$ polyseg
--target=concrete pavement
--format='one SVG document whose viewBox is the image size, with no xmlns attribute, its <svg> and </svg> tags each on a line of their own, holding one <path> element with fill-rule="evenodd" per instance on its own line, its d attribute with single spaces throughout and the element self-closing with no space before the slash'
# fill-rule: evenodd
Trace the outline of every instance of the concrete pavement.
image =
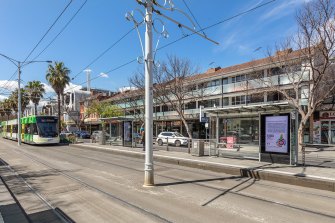
<svg viewBox="0 0 335 223">
<path fill-rule="evenodd" d="M 154 149 L 154 160 L 167 163 L 191 167 L 218 172 L 264 180 L 318 189 L 335 192 L 335 168 L 328 168 L 313 166 L 294 166 L 261 162 L 255 160 L 237 159 L 218 157 L 211 157 L 207 156 L 199 157 L 193 156 L 187 153 Z M 144 158 L 144 153 L 141 148 L 133 148 L 109 145 L 101 145 L 89 143 L 83 143 L 79 144 L 70 145 L 78 148 L 103 150 L 110 153 L 140 158 Z"/>
</svg>

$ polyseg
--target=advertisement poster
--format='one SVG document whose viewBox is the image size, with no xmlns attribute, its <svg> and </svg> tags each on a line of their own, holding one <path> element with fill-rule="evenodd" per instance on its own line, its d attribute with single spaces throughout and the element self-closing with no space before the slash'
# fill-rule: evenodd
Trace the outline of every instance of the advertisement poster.
<svg viewBox="0 0 335 223">
<path fill-rule="evenodd" d="M 313 124 L 313 143 L 320 144 L 321 142 L 321 122 L 319 121 L 315 121 Z"/>
<path fill-rule="evenodd" d="M 288 153 L 288 116 L 267 116 L 265 119 L 265 151 L 268 152 L 284 153 Z"/>
</svg>

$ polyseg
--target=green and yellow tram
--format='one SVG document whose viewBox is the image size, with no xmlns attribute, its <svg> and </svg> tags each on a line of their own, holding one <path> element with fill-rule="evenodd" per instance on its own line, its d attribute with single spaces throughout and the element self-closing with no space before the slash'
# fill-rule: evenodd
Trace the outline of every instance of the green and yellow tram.
<svg viewBox="0 0 335 223">
<path fill-rule="evenodd" d="M 58 118 L 54 116 L 29 116 L 21 118 L 21 123 L 22 127 L 21 136 L 22 142 L 29 144 L 56 144 L 60 142 L 58 130 Z M 2 137 L 7 139 L 16 140 L 18 139 L 18 123 L 17 118 L 13 120 L 4 121 L 1 123 L 2 129 Z"/>
</svg>

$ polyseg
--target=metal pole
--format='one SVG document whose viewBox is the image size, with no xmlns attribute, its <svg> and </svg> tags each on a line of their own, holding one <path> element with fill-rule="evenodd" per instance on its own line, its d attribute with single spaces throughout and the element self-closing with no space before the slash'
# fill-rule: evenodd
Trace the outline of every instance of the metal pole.
<svg viewBox="0 0 335 223">
<path fill-rule="evenodd" d="M 147 0 L 145 22 L 146 20 L 145 44 L 145 133 L 146 131 L 145 138 L 145 165 L 144 172 L 145 170 L 144 182 L 144 186 L 154 186 L 154 177 L 153 156 L 153 144 L 152 140 L 153 132 L 153 125 L 152 127 L 153 119 L 153 90 L 152 79 L 153 81 L 152 68 L 153 63 L 152 54 L 152 4 L 153 4 L 152 0 Z"/>
<path fill-rule="evenodd" d="M 18 146 L 22 145 L 21 144 L 21 91 L 20 87 L 21 77 L 21 65 L 19 61 L 18 63 L 18 116 L 17 114 L 18 118 Z"/>
</svg>

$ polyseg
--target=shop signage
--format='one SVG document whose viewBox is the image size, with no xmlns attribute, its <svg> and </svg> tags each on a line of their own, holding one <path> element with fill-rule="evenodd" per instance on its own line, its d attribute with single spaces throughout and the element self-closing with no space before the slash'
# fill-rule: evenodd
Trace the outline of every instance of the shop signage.
<svg viewBox="0 0 335 223">
<path fill-rule="evenodd" d="M 320 112 L 320 119 L 335 119 L 335 111 L 322 111 L 324 112 Z"/>
<path fill-rule="evenodd" d="M 268 116 L 266 117 L 265 118 L 265 152 L 287 153 L 288 153 L 288 129 L 289 131 L 288 124 L 288 116 Z"/>
</svg>

